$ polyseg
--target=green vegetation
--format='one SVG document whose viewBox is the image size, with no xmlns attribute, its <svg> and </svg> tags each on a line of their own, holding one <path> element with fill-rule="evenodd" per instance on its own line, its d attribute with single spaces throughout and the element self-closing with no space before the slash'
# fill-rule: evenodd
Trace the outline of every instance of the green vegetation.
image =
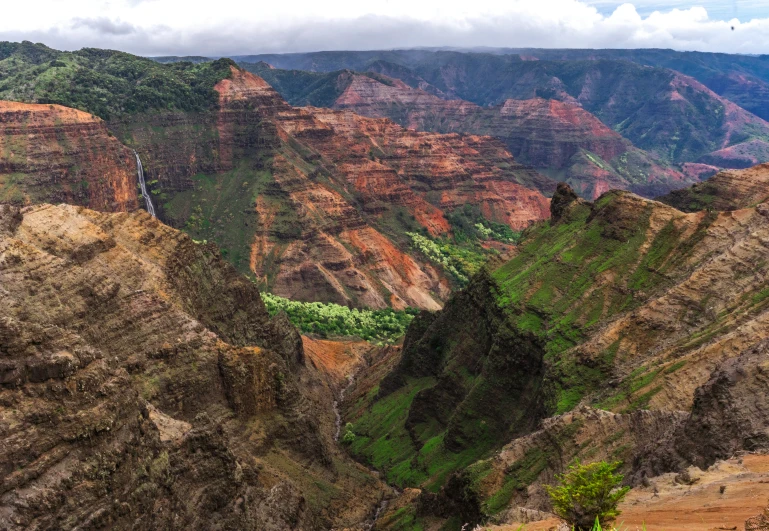
<svg viewBox="0 0 769 531">
<path fill-rule="evenodd" d="M 151 111 L 181 110 L 191 112 L 208 110 L 217 106 L 218 98 L 214 85 L 231 74 L 232 60 L 226 59 L 197 64 L 186 62 L 163 64 L 148 59 L 117 51 L 86 48 L 73 52 L 61 52 L 42 45 L 26 42 L 20 43 L 0 42 L 0 99 L 37 103 L 55 103 L 89 112 L 107 120 L 125 115 Z"/>
<path fill-rule="evenodd" d="M 413 477 L 408 467 L 401 466 L 405 462 L 408 466 L 408 461 L 414 452 L 414 447 L 405 425 L 409 409 L 416 394 L 435 383 L 433 378 L 423 378 L 409 381 L 408 385 L 373 403 L 371 410 L 354 424 L 355 440 L 350 448 L 352 453 L 365 458 L 376 468 L 383 471 L 389 482 L 400 486 L 417 484 L 426 477 L 423 472 L 417 477 Z M 369 399 L 373 399 L 377 392 L 373 392 Z"/>
<path fill-rule="evenodd" d="M 352 423 L 346 423 L 345 431 L 342 437 L 342 442 L 345 444 L 352 444 L 355 440 L 355 435 L 353 431 L 353 427 Z"/>
<path fill-rule="evenodd" d="M 397 311 L 390 309 L 377 310 L 357 309 L 330 303 L 294 301 L 267 293 L 262 293 L 262 298 L 271 316 L 283 311 L 287 314 L 291 322 L 303 332 L 317 334 L 323 337 L 333 337 L 352 336 L 380 344 L 392 343 L 404 335 L 406 329 L 418 310 L 410 308 L 403 311 Z"/>
<path fill-rule="evenodd" d="M 476 273 L 483 265 L 486 259 L 484 254 L 443 241 L 434 240 L 415 232 L 406 232 L 412 241 L 412 245 L 428 258 L 432 262 L 440 266 L 454 277 L 461 286 L 466 285 L 470 277 Z"/>
<path fill-rule="evenodd" d="M 650 211 L 648 204 L 622 199 L 623 193 L 615 192 L 605 196 L 591 208 L 584 205 L 576 207 L 557 224 L 543 223 L 530 230 L 517 256 L 492 273 L 498 287 L 497 302 L 519 330 L 535 334 L 544 342 L 549 371 L 547 382 L 548 396 L 547 405 L 549 414 L 560 414 L 572 409 L 588 394 L 601 390 L 616 356 L 621 356 L 618 342 L 612 345 L 599 357 L 586 362 L 571 355 L 568 350 L 582 341 L 587 331 L 598 322 L 634 308 L 651 293 L 662 289 L 672 281 L 670 273 L 678 270 L 696 242 L 703 237 L 713 218 L 706 215 L 695 233 L 683 239 L 682 229 L 671 221 L 658 230 L 647 247 L 641 247 L 647 240 Z M 652 370 L 641 380 L 634 374 L 620 385 L 612 398 L 601 401 L 602 407 L 615 407 L 627 400 L 627 410 L 643 408 L 658 390 L 647 388 L 660 373 Z"/>
<path fill-rule="evenodd" d="M 412 504 L 399 509 L 382 521 L 386 528 L 396 531 L 421 531 L 425 528 L 420 521 L 416 514 L 416 509 Z"/>
<path fill-rule="evenodd" d="M 554 507 L 554 512 L 565 520 L 578 531 L 586 531 L 594 529 L 595 524 L 599 526 L 614 521 L 620 513 L 617 507 L 630 489 L 629 487 L 620 487 L 624 476 L 614 473 L 620 465 L 620 462 L 608 463 L 603 461 L 584 465 L 576 459 L 564 474 L 556 476 L 560 484 L 546 487 Z"/>
<path fill-rule="evenodd" d="M 429 261 L 443 269 L 462 287 L 466 286 L 470 278 L 478 272 L 490 256 L 499 255 L 497 250 L 482 247 L 482 242 L 492 241 L 511 244 L 518 241 L 520 233 L 514 231 L 507 225 L 491 221 L 484 217 L 477 205 L 464 205 L 463 207 L 447 213 L 446 216 L 453 230 L 450 237 L 438 239 L 432 238 L 425 231 L 413 218 L 402 211 L 397 211 L 388 222 L 392 230 L 385 232 L 404 232 L 409 239 L 412 246 L 423 254 Z"/>
<path fill-rule="evenodd" d="M 455 243 L 474 243 L 478 241 L 491 240 L 507 243 L 516 243 L 520 237 L 520 232 L 513 231 L 508 225 L 488 220 L 481 212 L 479 206 L 466 204 L 464 206 L 447 213 L 446 217 L 452 228 Z"/>
<path fill-rule="evenodd" d="M 223 256 L 244 274 L 250 274 L 250 247 L 253 241 L 256 227 L 256 215 L 253 208 L 256 198 L 272 180 L 271 174 L 265 170 L 254 170 L 257 162 L 246 159 L 230 171 L 212 175 L 200 174 L 193 176 L 194 189 L 174 193 L 172 199 L 163 202 L 163 196 L 160 201 L 166 218 L 172 225 L 180 227 L 196 240 L 206 240 L 215 242 L 220 248 Z"/>
</svg>

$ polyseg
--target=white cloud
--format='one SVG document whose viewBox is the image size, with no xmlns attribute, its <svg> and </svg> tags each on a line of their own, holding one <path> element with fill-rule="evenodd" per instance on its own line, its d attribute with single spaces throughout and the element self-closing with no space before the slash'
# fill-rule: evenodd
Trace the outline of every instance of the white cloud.
<svg viewBox="0 0 769 531">
<path fill-rule="evenodd" d="M 374 3 L 355 0 L 252 2 L 241 0 L 108 0 L 27 0 L 4 6 L 0 23 L 0 40 L 31 40 L 62 49 L 75 49 L 86 46 L 113 48 L 146 55 L 187 54 L 219 55 L 339 49 L 373 49 L 424 46 L 478 46 L 602 48 L 649 47 L 728 52 L 765 53 L 769 48 L 769 17 L 729 21 L 712 19 L 704 7 L 681 7 L 666 11 L 660 10 L 641 15 L 638 7 L 630 3 L 613 6 L 609 12 L 579 0 L 380 0 Z"/>
</svg>

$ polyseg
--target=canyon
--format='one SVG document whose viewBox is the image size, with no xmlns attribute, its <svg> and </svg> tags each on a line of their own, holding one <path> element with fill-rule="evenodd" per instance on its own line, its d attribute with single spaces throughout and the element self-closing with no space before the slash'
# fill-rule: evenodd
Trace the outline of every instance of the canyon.
<svg viewBox="0 0 769 531">
<path fill-rule="evenodd" d="M 630 492 L 621 506 L 623 526 L 700 531 L 766 528 L 769 436 L 769 299 L 766 123 L 726 97 L 739 89 L 660 68 L 665 53 L 596 51 L 591 59 L 573 51 L 485 54 L 423 51 L 321 53 L 261 58 L 291 72 L 246 58 L 160 62 L 106 50 L 63 52 L 26 42 L 0 44 L 0 98 L 0 119 L 0 441 L 0 529 L 389 529 L 556 529 L 547 489 L 573 460 L 616 462 Z M 356 319 L 364 307 L 399 316 L 398 341 L 371 333 L 363 338 L 299 333 L 306 321 Z M 346 306 L 344 317 L 322 305 L 302 322 L 272 306 L 275 295 Z M 733 69 L 759 80 L 762 71 L 752 59 L 739 59 Z M 728 67 L 708 56 L 697 60 L 720 72 Z"/>
<path fill-rule="evenodd" d="M 158 63 L 115 52 L 61 52 L 23 42 L 0 61 L 12 72 L 4 87 L 15 87 L 13 75 L 24 77 L 24 61 L 79 79 L 85 65 L 123 91 L 114 98 L 130 113 L 92 103 L 92 93 L 64 93 L 61 86 L 42 83 L 44 96 L 27 94 L 14 88 L 4 94 L 38 101 L 60 99 L 103 113 L 104 122 L 81 111 L 70 111 L 83 120 L 89 115 L 109 148 L 128 160 L 101 155 L 97 166 L 90 158 L 97 148 L 67 149 L 50 140 L 45 149 L 62 151 L 61 172 L 68 172 L 60 194 L 57 183 L 39 187 L 47 193 L 30 194 L 36 165 L 51 159 L 36 144 L 28 149 L 20 137 L 31 132 L 28 114 L 56 135 L 58 119 L 45 105 L 27 106 L 27 115 L 9 114 L 3 129 L 8 145 L 18 145 L 13 174 L 0 182 L 2 193 L 20 204 L 59 200 L 107 211 L 131 210 L 148 201 L 136 199 L 136 164 L 141 162 L 152 202 L 160 219 L 200 240 L 216 242 L 228 260 L 267 290 L 293 299 L 375 308 L 440 308 L 457 278 L 416 248 L 407 233 L 421 233 L 436 241 L 454 237 L 448 215 L 467 203 L 478 209 L 474 223 L 500 223 L 519 231 L 548 215 L 548 195 L 555 187 L 554 181 L 517 162 L 498 140 L 476 135 L 415 133 L 386 120 L 365 119 L 351 113 L 289 106 L 263 79 L 247 73 L 225 60 L 171 70 L 163 81 L 176 93 L 180 72 L 201 78 L 189 83 L 190 99 L 173 99 L 155 109 L 147 109 L 119 76 L 127 69 L 157 77 Z M 505 242 L 471 245 L 475 255 L 492 253 Z M 98 183 L 76 174 L 86 168 L 102 176 Z M 129 150 L 135 150 L 140 159 L 134 163 Z M 74 145 L 84 142 L 74 137 L 67 141 Z M 22 185 L 18 171 L 28 172 Z M 166 91 L 155 99 L 167 101 Z"/>
<path fill-rule="evenodd" d="M 205 115 L 203 125 L 181 124 L 178 128 L 163 126 L 164 136 L 154 136 L 158 118 L 115 124 L 116 134 L 143 156 L 147 177 L 158 182 L 161 217 L 203 239 L 214 239 L 237 267 L 255 274 L 255 278 L 274 293 L 300 300 L 319 300 L 377 308 L 411 306 L 436 310 L 448 294 L 449 284 L 446 274 L 407 248 L 406 230 L 423 230 L 433 237 L 447 236 L 452 232 L 445 213 L 467 203 L 477 205 L 486 219 L 520 229 L 548 215 L 548 199 L 536 188 L 553 189 L 551 180 L 516 162 L 500 143 L 487 137 L 410 132 L 386 120 L 365 119 L 351 113 L 291 107 L 260 78 L 232 67 L 231 77 L 217 84 L 221 107 L 216 115 Z M 187 134 L 190 128 L 202 131 L 197 137 Z"/>
<path fill-rule="evenodd" d="M 363 115 L 388 117 L 410 129 L 446 132 L 460 132 L 489 135 L 500 139 L 516 159 L 568 183 L 583 197 L 594 199 L 610 189 L 624 189 L 651 196 L 692 183 L 685 176 L 675 169 L 637 148 L 579 105 L 540 98 L 525 100 L 508 99 L 496 107 L 482 107 L 460 100 L 445 100 L 409 86 L 398 80 L 382 80 L 355 74 L 348 87 L 333 103 L 333 107 L 349 109 Z"/>
<path fill-rule="evenodd" d="M 709 66 L 693 64 L 690 57 L 668 50 L 649 51 L 607 50 L 501 50 L 495 53 L 395 50 L 376 52 L 329 52 L 235 57 L 244 67 L 265 76 L 293 103 L 316 99 L 329 106 L 349 84 L 343 81 L 345 68 L 391 85 L 382 76 L 396 79 L 409 88 L 423 92 L 413 104 L 395 98 L 392 110 L 385 107 L 378 112 L 390 112 L 404 120 L 408 112 L 400 108 L 413 106 L 417 114 L 429 95 L 446 100 L 461 100 L 483 107 L 499 107 L 509 100 L 549 99 L 581 107 L 663 166 L 697 162 L 717 165 L 721 168 L 742 168 L 766 161 L 769 132 L 761 88 L 769 80 L 763 60 L 756 58 L 725 60 L 717 54 L 702 54 Z M 468 131 L 479 124 L 472 121 Z M 683 72 L 669 69 L 682 66 Z"/>
</svg>

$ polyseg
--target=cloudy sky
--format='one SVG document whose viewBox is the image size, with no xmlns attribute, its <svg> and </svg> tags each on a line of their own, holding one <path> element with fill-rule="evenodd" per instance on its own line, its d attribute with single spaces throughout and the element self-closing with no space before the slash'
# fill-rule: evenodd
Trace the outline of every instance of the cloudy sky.
<svg viewBox="0 0 769 531">
<path fill-rule="evenodd" d="M 118 49 L 142 55 L 221 55 L 349 49 L 383 49 L 423 46 L 473 47 L 478 46 L 511 47 L 629 48 L 650 47 L 746 53 L 769 53 L 769 0 L 716 0 L 686 1 L 636 0 L 631 4 L 608 0 L 375 0 L 368 2 L 360 0 L 94 0 L 4 0 L 0 20 L 0 40 L 42 42 L 58 49 L 76 49 L 86 46 Z"/>
</svg>

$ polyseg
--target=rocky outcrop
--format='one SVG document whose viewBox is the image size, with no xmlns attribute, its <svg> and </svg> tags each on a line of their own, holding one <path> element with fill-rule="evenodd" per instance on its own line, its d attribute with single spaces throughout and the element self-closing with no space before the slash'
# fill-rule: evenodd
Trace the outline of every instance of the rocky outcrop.
<svg viewBox="0 0 769 531">
<path fill-rule="evenodd" d="M 0 435 L 3 451 L 0 457 L 0 526 L 4 529 L 160 528 L 317 529 L 351 526 L 365 519 L 378 503 L 381 483 L 345 460 L 333 443 L 332 385 L 305 360 L 300 336 L 283 318 L 269 319 L 255 285 L 238 276 L 211 245 L 199 245 L 145 213 L 105 214 L 78 207 L 41 205 L 21 210 L 6 205 L 0 208 Z"/>
<path fill-rule="evenodd" d="M 685 212 L 692 212 L 705 209 L 724 211 L 736 210 L 749 207 L 763 202 L 769 198 L 769 192 L 766 187 L 769 182 L 769 164 L 763 164 L 744 170 L 725 170 L 701 183 L 696 184 L 689 188 L 674 191 L 664 196 L 659 197 L 658 200 L 673 206 Z"/>
<path fill-rule="evenodd" d="M 564 183 L 559 183 L 557 187 L 556 191 L 551 200 L 550 210 L 551 212 L 551 218 L 553 222 L 558 222 L 572 203 L 578 201 L 578 197 L 568 184 Z"/>
<path fill-rule="evenodd" d="M 706 384 L 696 390 L 691 415 L 677 436 L 677 450 L 702 469 L 712 465 L 716 460 L 729 458 L 740 450 L 756 451 L 769 449 L 769 418 L 766 414 L 769 397 L 769 378 L 766 373 L 769 368 L 769 341 L 765 340 L 719 366 Z"/>
<path fill-rule="evenodd" d="M 44 202 L 66 202 L 105 211 L 129 211 L 138 208 L 136 165 L 133 153 L 112 136 L 102 120 L 88 113 L 56 105 L 39 105 L 0 101 L 0 201 L 21 205 Z"/>
<path fill-rule="evenodd" d="M 481 107 L 463 100 L 448 100 L 410 86 L 398 79 L 377 78 L 357 73 L 334 103 L 335 108 L 349 109 L 366 116 L 387 117 L 406 127 L 419 130 L 481 134 L 499 138 L 516 159 L 544 171 L 565 174 L 568 182 L 584 197 L 592 200 L 610 189 L 626 189 L 647 195 L 653 195 L 692 182 L 679 172 L 637 148 L 578 104 L 551 99 L 536 98 L 523 100 L 509 99 L 499 106 Z"/>
</svg>

